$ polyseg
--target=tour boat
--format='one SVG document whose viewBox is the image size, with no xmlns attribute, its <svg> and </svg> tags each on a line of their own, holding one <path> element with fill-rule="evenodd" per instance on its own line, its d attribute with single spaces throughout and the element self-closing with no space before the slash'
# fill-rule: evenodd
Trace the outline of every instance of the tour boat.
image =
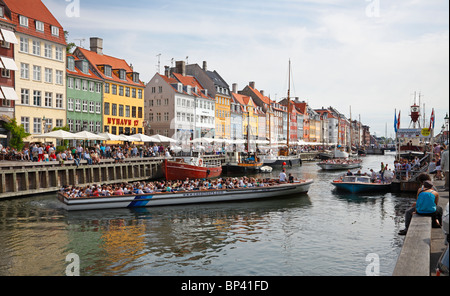
<svg viewBox="0 0 450 296">
<path fill-rule="evenodd" d="M 353 159 L 351 160 L 327 160 L 317 163 L 317 165 L 321 167 L 324 170 L 345 170 L 350 169 L 357 168 L 361 167 L 362 163 L 362 160 L 358 159 Z"/>
<path fill-rule="evenodd" d="M 58 200 L 63 203 L 63 208 L 69 211 L 74 210 L 90 210 L 101 209 L 163 206 L 203 203 L 223 202 L 247 200 L 276 197 L 290 195 L 307 193 L 314 180 L 309 179 L 307 180 L 296 181 L 292 183 L 279 183 L 269 186 L 228 189 L 210 190 L 199 190 L 185 191 L 165 192 L 138 194 L 111 196 L 97 196 L 78 198 L 70 198 L 62 191 L 58 191 L 57 196 Z"/>
<path fill-rule="evenodd" d="M 170 160 L 166 159 L 163 164 L 163 168 L 165 175 L 166 180 L 182 180 L 188 178 L 193 179 L 197 179 L 214 178 L 220 176 L 222 171 L 222 167 L 220 163 L 214 164 L 210 164 L 205 162 L 202 158 L 196 157 L 186 157 L 184 158 L 175 158 L 174 160 Z"/>
<path fill-rule="evenodd" d="M 372 183 L 369 176 L 344 176 L 342 180 L 335 180 L 331 183 L 338 189 L 346 191 L 353 193 L 365 192 L 382 191 L 386 191 L 390 189 L 391 183 Z"/>
</svg>

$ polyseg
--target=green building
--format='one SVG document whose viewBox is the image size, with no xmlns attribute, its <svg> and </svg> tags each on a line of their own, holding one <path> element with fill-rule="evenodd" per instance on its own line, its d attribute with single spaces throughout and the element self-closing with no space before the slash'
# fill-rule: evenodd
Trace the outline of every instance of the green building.
<svg viewBox="0 0 450 296">
<path fill-rule="evenodd" d="M 81 60 L 73 55 L 68 54 L 67 57 L 67 105 L 67 124 L 71 132 L 87 131 L 95 133 L 102 133 L 102 102 L 103 80 L 94 74 L 89 68 L 89 63 L 85 60 Z"/>
</svg>

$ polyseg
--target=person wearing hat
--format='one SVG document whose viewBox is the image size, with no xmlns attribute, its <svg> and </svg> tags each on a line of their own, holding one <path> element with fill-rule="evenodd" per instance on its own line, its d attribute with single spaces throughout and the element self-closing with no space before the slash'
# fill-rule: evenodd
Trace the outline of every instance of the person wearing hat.
<svg viewBox="0 0 450 296">
<path fill-rule="evenodd" d="M 402 235 L 406 235 L 409 226 L 412 218 L 413 214 L 417 214 L 425 216 L 431 216 L 432 220 L 432 227 L 440 227 L 442 221 L 442 217 L 443 211 L 442 207 L 438 206 L 439 198 L 439 193 L 434 189 L 433 184 L 431 180 L 423 180 L 423 186 L 418 190 L 416 202 L 413 205 L 405 214 L 405 229 L 402 230 L 397 234 Z"/>
</svg>

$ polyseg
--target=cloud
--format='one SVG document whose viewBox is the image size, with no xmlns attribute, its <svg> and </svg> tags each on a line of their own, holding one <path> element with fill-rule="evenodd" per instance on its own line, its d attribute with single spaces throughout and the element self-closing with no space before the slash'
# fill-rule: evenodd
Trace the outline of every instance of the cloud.
<svg viewBox="0 0 450 296">
<path fill-rule="evenodd" d="M 413 91 L 421 91 L 428 110 L 434 107 L 438 126 L 448 110 L 448 70 L 449 66 L 448 55 L 448 1 L 434 0 L 399 0 L 395 1 L 375 0 L 354 0 L 348 1 L 310 0 L 251 1 L 247 0 L 214 1 L 104 1 L 80 2 L 80 18 L 70 18 L 65 15 L 66 2 L 58 0 L 43 0 L 73 38 L 85 38 L 84 46 L 89 47 L 89 37 L 95 36 L 104 38 L 104 52 L 124 59 L 133 64 L 144 80 L 149 81 L 157 70 L 158 59 L 156 55 L 160 54 L 161 69 L 173 60 L 185 60 L 188 55 L 189 63 L 208 61 L 208 68 L 216 70 L 230 85 L 236 82 L 241 90 L 249 81 L 255 81 L 257 89 L 263 89 L 272 99 L 284 97 L 287 93 L 288 59 L 292 61 L 294 79 L 290 86 L 292 95 L 308 101 L 314 109 L 333 105 L 349 117 L 350 104 L 353 114 L 360 114 L 364 124 L 371 126 L 371 130 L 384 135 L 385 125 L 391 126 L 394 108 L 401 109 L 403 114 L 407 114 Z M 370 5 L 377 5 L 379 15 L 373 18 L 367 10 Z"/>
</svg>

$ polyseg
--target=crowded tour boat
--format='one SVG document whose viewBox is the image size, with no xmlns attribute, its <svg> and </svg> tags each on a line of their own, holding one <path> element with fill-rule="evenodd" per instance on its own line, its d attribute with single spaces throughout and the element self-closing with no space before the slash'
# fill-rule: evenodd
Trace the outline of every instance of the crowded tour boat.
<svg viewBox="0 0 450 296">
<path fill-rule="evenodd" d="M 124 183 L 112 185 L 94 185 L 85 187 L 67 186 L 61 189 L 57 194 L 58 200 L 63 204 L 63 208 L 69 211 L 74 210 L 86 210 L 120 208 L 127 208 L 161 206 L 232 201 L 236 201 L 277 197 L 296 194 L 307 193 L 314 180 L 305 180 L 301 179 L 288 182 L 282 182 L 272 179 L 259 179 L 243 177 L 241 178 L 221 178 L 213 180 L 195 180 L 187 179 L 183 181 L 173 181 L 137 182 L 133 184 Z"/>
<path fill-rule="evenodd" d="M 336 159 L 332 159 L 324 160 L 316 164 L 322 169 L 325 170 L 343 170 L 357 168 L 361 167 L 362 163 L 362 159 L 342 159 L 338 158 Z"/>
</svg>

